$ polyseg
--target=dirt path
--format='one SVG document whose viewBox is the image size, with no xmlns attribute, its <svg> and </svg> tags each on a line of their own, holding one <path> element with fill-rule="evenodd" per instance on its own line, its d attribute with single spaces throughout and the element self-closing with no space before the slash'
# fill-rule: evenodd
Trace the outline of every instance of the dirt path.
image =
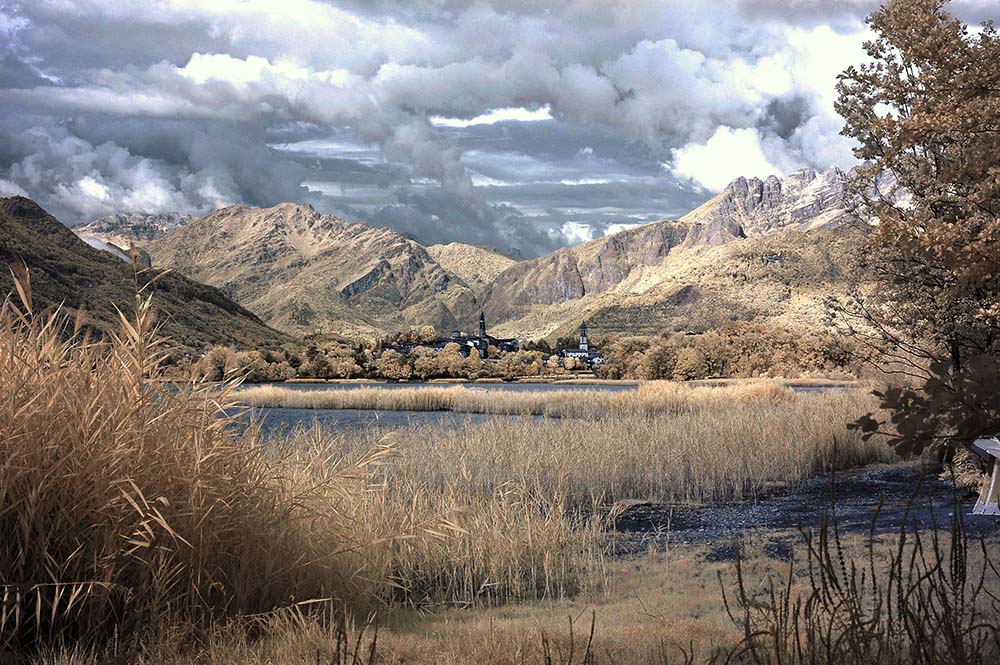
<svg viewBox="0 0 1000 665">
<path fill-rule="evenodd" d="M 735 556 L 739 542 L 762 545 L 772 558 L 788 558 L 792 545 L 800 542 L 799 525 L 816 528 L 831 509 L 831 478 L 826 476 L 801 483 L 784 493 L 776 494 L 753 503 L 740 503 L 711 507 L 638 506 L 627 510 L 616 522 L 611 545 L 614 555 L 623 557 L 644 553 L 652 543 L 659 549 L 686 545 L 710 546 L 709 560 L 725 560 Z M 875 528 L 878 534 L 897 533 L 904 522 L 925 529 L 935 523 L 949 527 L 957 498 L 967 530 L 973 536 L 1000 537 L 998 518 L 971 515 L 974 498 L 953 490 L 951 482 L 942 480 L 935 474 L 924 475 L 916 464 L 902 464 L 841 472 L 836 475 L 836 516 L 841 533 L 867 534 L 877 513 Z"/>
</svg>

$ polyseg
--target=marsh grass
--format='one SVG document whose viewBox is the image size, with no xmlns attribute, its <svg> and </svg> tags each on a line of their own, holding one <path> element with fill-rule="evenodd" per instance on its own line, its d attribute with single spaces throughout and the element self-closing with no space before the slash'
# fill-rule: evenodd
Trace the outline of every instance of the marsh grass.
<svg viewBox="0 0 1000 665">
<path fill-rule="evenodd" d="M 452 484 L 401 487 L 389 473 L 399 453 L 377 439 L 348 458 L 322 442 L 309 446 L 265 446 L 254 429 L 232 427 L 232 392 L 238 385 L 172 384 L 161 380 L 168 345 L 158 338 L 148 296 L 139 289 L 134 316 L 121 315 L 121 333 L 102 343 L 80 336 L 59 312 L 32 312 L 29 276 L 22 270 L 16 274 L 22 305 L 6 300 L 0 313 L 0 658 L 53 645 L 127 643 L 152 626 L 183 624 L 196 633 L 223 622 L 330 603 L 345 615 L 364 614 L 388 604 L 475 604 L 573 593 L 600 571 L 599 524 L 580 524 L 559 498 L 512 484 L 470 497 L 460 495 Z"/>
<path fill-rule="evenodd" d="M 656 383 L 624 397 L 571 393 L 554 400 L 481 403 L 482 393 L 464 391 L 458 409 L 492 408 L 520 413 L 527 409 L 563 416 L 536 423 L 493 421 L 460 429 L 416 428 L 387 435 L 303 429 L 275 442 L 233 417 L 240 385 L 164 382 L 163 363 L 170 345 L 158 337 L 148 292 L 138 288 L 134 314 L 121 316 L 121 333 L 101 342 L 82 336 L 60 312 L 33 312 L 28 275 L 17 274 L 21 305 L 7 300 L 0 309 L 0 657 L 52 648 L 80 663 L 111 645 L 131 662 L 151 630 L 179 626 L 188 643 L 202 643 L 221 625 L 248 635 L 298 615 L 317 631 L 331 622 L 311 616 L 320 610 L 345 621 L 394 608 L 487 607 L 534 599 L 552 600 L 598 594 L 609 579 L 602 505 L 617 498 L 699 502 L 752 497 L 775 483 L 799 480 L 822 470 L 885 458 L 884 447 L 852 437 L 842 425 L 871 405 L 855 394 L 798 396 L 772 383 L 702 391 Z"/>
<path fill-rule="evenodd" d="M 713 408 L 733 408 L 748 404 L 775 405 L 795 401 L 796 393 L 775 380 L 763 380 L 723 386 L 690 388 L 684 384 L 666 381 L 646 382 L 633 391 L 575 390 L 513 392 L 509 391 L 475 391 L 463 386 L 398 388 L 367 387 L 338 390 L 299 390 L 277 386 L 259 386 L 244 388 L 235 397 L 250 406 L 310 409 L 346 409 L 400 411 L 451 411 L 465 413 L 583 418 L 591 419 L 618 414 L 662 414 L 690 412 Z"/>
<path fill-rule="evenodd" d="M 149 298 L 137 296 L 135 318 L 121 317 L 121 332 L 105 344 L 75 334 L 60 313 L 33 314 L 27 274 L 19 276 L 22 305 L 4 302 L 0 319 L 0 644 L 16 649 L 59 640 L 95 640 L 168 617 L 201 625 L 218 617 L 258 613 L 308 599 L 333 597 L 347 599 L 363 596 L 366 584 L 348 574 L 352 556 L 368 540 L 343 520 L 341 508 L 385 451 L 377 450 L 349 466 L 329 466 L 318 472 L 301 456 L 289 453 L 266 460 L 253 436 L 233 437 L 217 414 L 230 403 L 231 384 L 220 391 L 195 384 L 176 389 L 158 380 L 167 348 L 157 340 Z"/>
<path fill-rule="evenodd" d="M 543 419 L 498 419 L 461 427 L 420 426 L 390 433 L 386 438 L 401 455 L 390 468 L 393 481 L 404 484 L 411 493 L 446 488 L 462 497 L 479 497 L 509 486 L 523 487 L 540 496 L 556 498 L 573 508 L 591 511 L 593 506 L 621 499 L 641 499 L 671 503 L 700 503 L 752 499 L 777 486 L 806 479 L 822 472 L 893 460 L 891 451 L 877 440 L 865 441 L 845 425 L 874 406 L 871 397 L 855 393 L 795 394 L 766 384 L 734 391 L 712 388 L 697 390 L 656 385 L 657 393 L 647 389 L 635 402 L 640 410 L 617 410 L 600 417 Z M 327 444 L 347 459 L 357 459 L 380 435 L 369 432 L 331 432 L 320 429 L 303 429 L 292 435 L 296 448 Z M 654 394 L 663 399 L 659 408 L 653 410 Z M 601 399 L 617 399 L 615 395 L 601 394 Z"/>
<path fill-rule="evenodd" d="M 730 651 L 726 661 L 756 665 L 820 663 L 835 665 L 912 663 L 916 665 L 974 665 L 997 662 L 1000 652 L 1000 575 L 991 544 L 970 538 L 964 530 L 961 503 L 955 503 L 949 524 L 922 530 L 904 523 L 893 539 L 884 540 L 874 535 L 875 514 L 871 533 L 858 544 L 841 537 L 834 512 L 828 513 L 816 530 L 803 530 L 800 563 L 789 565 L 784 576 L 749 577 L 742 560 L 737 561 L 735 583 L 731 585 L 727 610 L 744 635 L 738 646 Z"/>
</svg>

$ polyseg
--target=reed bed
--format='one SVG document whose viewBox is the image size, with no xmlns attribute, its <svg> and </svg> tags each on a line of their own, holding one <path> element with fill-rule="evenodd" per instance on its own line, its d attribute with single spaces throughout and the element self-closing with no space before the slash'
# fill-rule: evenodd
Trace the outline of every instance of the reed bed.
<svg viewBox="0 0 1000 665">
<path fill-rule="evenodd" d="M 730 408 L 748 404 L 776 405 L 793 401 L 796 393 L 774 380 L 762 380 L 717 387 L 690 387 L 676 382 L 660 381 L 642 383 L 637 390 L 617 392 L 594 390 L 512 392 L 508 391 L 475 391 L 462 386 L 444 387 L 384 388 L 372 387 L 338 390 L 300 390 L 275 386 L 260 386 L 245 388 L 236 393 L 236 398 L 253 407 L 277 407 L 307 409 L 346 409 L 400 411 L 449 411 L 465 413 L 504 415 L 535 415 L 553 417 L 595 418 L 617 414 L 653 414 L 689 412 L 713 408 Z"/>
<path fill-rule="evenodd" d="M 669 396 L 683 396 L 676 402 L 662 406 L 663 412 L 641 413 L 623 411 L 589 419 L 495 420 L 460 428 L 421 426 L 388 434 L 387 438 L 401 454 L 390 470 L 395 480 L 413 488 L 446 488 L 466 497 L 487 496 L 508 484 L 528 488 L 539 496 L 556 497 L 573 507 L 589 510 L 593 505 L 628 498 L 658 502 L 703 503 L 750 499 L 761 495 L 776 484 L 796 482 L 827 471 L 893 460 L 891 451 L 881 441 L 865 441 L 845 424 L 876 407 L 872 397 L 855 393 L 796 394 L 773 391 L 767 385 L 761 394 L 744 388 L 736 399 L 719 389 L 663 391 Z M 357 459 L 379 435 L 371 432 L 328 432 L 313 428 L 291 434 L 293 445 L 307 447 L 326 441 L 346 459 Z"/>
<path fill-rule="evenodd" d="M 775 482 L 795 481 L 822 470 L 886 459 L 885 447 L 862 442 L 842 425 L 873 406 L 858 394 L 798 395 L 766 382 L 698 391 L 674 384 L 646 384 L 634 393 L 490 394 L 452 388 L 407 390 L 404 399 L 436 399 L 456 410 L 559 415 L 540 421 L 491 421 L 459 430 L 425 427 L 391 433 L 347 433 L 305 428 L 276 441 L 232 418 L 239 384 L 175 384 L 162 380 L 167 347 L 157 336 L 149 299 L 139 291 L 134 316 L 121 318 L 121 333 L 107 342 L 82 338 L 59 313 L 34 314 L 26 273 L 18 276 L 22 306 L 7 300 L 0 309 L 0 658 L 53 645 L 129 644 L 149 626 L 183 625 L 196 634 L 219 624 L 322 606 L 349 617 L 389 606 L 492 605 L 536 598 L 557 598 L 600 588 L 607 574 L 601 504 L 621 498 L 695 502 L 732 500 L 758 495 Z M 316 395 L 359 401 L 354 390 Z M 364 399 L 400 398 L 378 388 Z"/>
<path fill-rule="evenodd" d="M 556 596 L 580 589 L 601 565 L 599 524 L 580 522 L 556 495 L 541 495 L 512 484 L 470 497 L 458 495 L 452 485 L 414 487 L 389 481 L 399 453 L 378 440 L 347 458 L 329 446 L 265 446 L 255 430 L 231 426 L 232 386 L 174 385 L 162 380 L 166 347 L 157 338 L 148 297 L 137 296 L 135 317 L 121 317 L 122 332 L 106 343 L 83 339 L 59 313 L 33 314 L 27 274 L 17 275 L 22 305 L 7 301 L 0 308 L 0 658 L 54 644 L 101 644 L 108 640 L 127 641 L 149 626 L 181 623 L 202 631 L 222 619 L 255 616 L 323 601 L 350 613 L 364 614 L 387 603 L 463 604 Z"/>
</svg>

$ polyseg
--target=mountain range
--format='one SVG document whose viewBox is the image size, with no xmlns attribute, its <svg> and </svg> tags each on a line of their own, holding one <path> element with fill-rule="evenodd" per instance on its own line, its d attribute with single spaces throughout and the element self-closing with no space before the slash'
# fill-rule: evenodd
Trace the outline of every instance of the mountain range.
<svg viewBox="0 0 1000 665">
<path fill-rule="evenodd" d="M 713 198 L 680 219 L 652 222 L 531 260 L 515 260 L 491 249 L 460 243 L 426 246 L 388 229 L 365 226 L 319 213 L 307 205 L 285 204 L 265 209 L 230 206 L 203 217 L 118 215 L 76 229 L 82 236 L 127 247 L 131 240 L 150 253 L 154 266 L 169 266 L 191 278 L 216 287 L 276 329 L 296 334 L 320 331 L 352 337 L 377 335 L 408 326 L 431 324 L 439 330 L 470 329 L 479 312 L 484 310 L 496 335 L 536 338 L 567 334 L 585 317 L 596 334 L 614 332 L 656 334 L 672 330 L 703 330 L 736 320 L 774 320 L 795 328 L 822 326 L 824 296 L 844 289 L 850 277 L 854 233 L 845 224 L 849 217 L 844 197 L 845 173 L 834 168 L 821 172 L 802 170 L 783 178 L 738 178 Z"/>
<path fill-rule="evenodd" d="M 113 252 L 99 250 L 88 244 L 31 200 L 23 197 L 0 198 L 0 297 L 14 291 L 11 274 L 7 267 L 20 259 L 28 268 L 35 309 L 60 306 L 83 326 L 100 333 L 119 329 L 118 309 L 128 315 L 133 309 L 136 279 L 142 282 L 149 275 L 136 275 L 131 265 Z M 260 348 L 276 346 L 288 340 L 286 335 L 270 328 L 251 312 L 230 300 L 218 289 L 194 281 L 177 273 L 168 273 L 157 281 L 154 305 L 162 333 L 170 338 L 173 344 L 193 350 L 216 344 Z"/>
</svg>

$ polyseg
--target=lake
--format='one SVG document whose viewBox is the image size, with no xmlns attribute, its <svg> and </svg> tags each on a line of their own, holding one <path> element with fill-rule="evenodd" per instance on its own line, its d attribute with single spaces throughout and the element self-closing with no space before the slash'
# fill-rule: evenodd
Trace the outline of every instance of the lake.
<svg viewBox="0 0 1000 665">
<path fill-rule="evenodd" d="M 261 421 L 265 436 L 281 435 L 297 427 L 319 425 L 326 428 L 364 431 L 374 429 L 402 429 L 420 425 L 433 425 L 457 428 L 497 419 L 510 420 L 530 417 L 535 420 L 542 420 L 541 416 L 516 416 L 460 413 L 447 411 L 389 411 L 334 409 L 256 408 L 252 412 L 254 417 Z"/>
</svg>

